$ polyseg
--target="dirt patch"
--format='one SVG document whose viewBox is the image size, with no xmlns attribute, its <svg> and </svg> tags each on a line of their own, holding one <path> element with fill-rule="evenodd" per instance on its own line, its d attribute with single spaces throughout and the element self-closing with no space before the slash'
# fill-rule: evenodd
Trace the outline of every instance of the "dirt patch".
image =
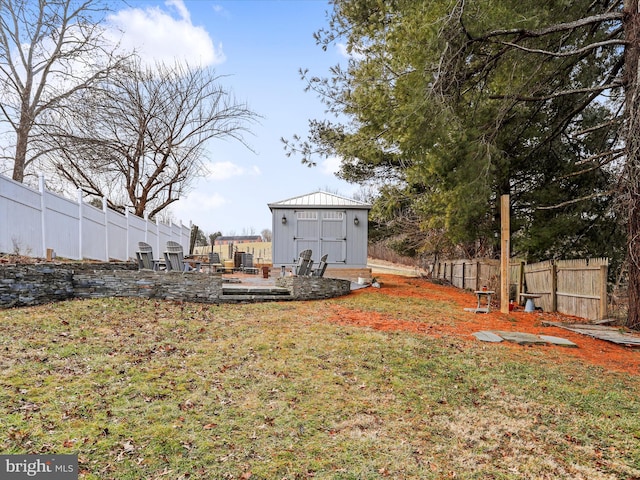
<svg viewBox="0 0 640 480">
<path fill-rule="evenodd" d="M 384 331 L 395 331 L 399 330 L 425 334 L 435 337 L 461 337 L 470 341 L 477 341 L 471 334 L 483 330 L 515 331 L 543 335 L 549 335 L 565 338 L 577 344 L 579 348 L 569 349 L 565 347 L 547 345 L 543 346 L 525 347 L 509 343 L 501 343 L 507 348 L 530 348 L 559 349 L 562 353 L 561 357 L 571 361 L 577 359 L 610 370 L 640 375 L 640 351 L 631 349 L 604 341 L 595 339 L 559 328 L 542 326 L 543 321 L 574 323 L 584 322 L 583 319 L 545 312 L 525 313 L 521 308 L 507 314 L 502 314 L 497 305 L 495 310 L 487 314 L 476 314 L 464 311 L 464 307 L 473 307 L 477 302 L 474 294 L 450 286 L 438 285 L 424 279 L 385 274 L 380 274 L 376 276 L 382 284 L 380 289 L 371 288 L 355 291 L 352 295 L 383 295 L 401 298 L 413 298 L 452 303 L 458 306 L 460 311 L 451 321 L 435 323 L 408 321 L 374 312 L 359 312 L 336 304 L 332 320 L 336 323 L 363 326 Z"/>
</svg>

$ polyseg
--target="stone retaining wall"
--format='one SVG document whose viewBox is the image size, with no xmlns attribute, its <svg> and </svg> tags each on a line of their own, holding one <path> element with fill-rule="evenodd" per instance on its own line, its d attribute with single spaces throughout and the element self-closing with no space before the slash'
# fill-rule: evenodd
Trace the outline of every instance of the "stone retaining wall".
<svg viewBox="0 0 640 480">
<path fill-rule="evenodd" d="M 209 303 L 224 303 L 222 292 L 222 279 L 221 274 L 139 271 L 136 264 L 129 262 L 118 263 L 5 264 L 0 266 L 0 308 L 7 308 L 43 304 L 75 298 L 134 297 Z M 350 282 L 345 280 L 311 277 L 286 277 L 275 280 L 278 285 L 289 289 L 294 300 L 324 299 L 348 294 L 350 290 Z"/>
<path fill-rule="evenodd" d="M 72 282 L 72 270 L 49 264 L 29 264 L 21 265 L 10 264 L 0 266 L 0 307 L 6 308 L 41 304 L 65 300 L 73 297 L 74 293 Z"/>
<path fill-rule="evenodd" d="M 175 300 L 206 303 L 219 303 L 221 294 L 222 280 L 221 275 L 210 275 L 198 273 L 135 271 L 114 270 L 110 271 L 78 272 L 73 276 L 73 282 L 74 296 L 78 298 L 125 297 L 156 298 L 166 300 Z"/>
<path fill-rule="evenodd" d="M 287 288 L 296 299 L 303 299 L 307 300 L 332 298 L 350 293 L 351 281 L 342 279 L 318 277 L 296 276 L 280 277 L 276 279 L 276 285 L 282 287 Z"/>
</svg>

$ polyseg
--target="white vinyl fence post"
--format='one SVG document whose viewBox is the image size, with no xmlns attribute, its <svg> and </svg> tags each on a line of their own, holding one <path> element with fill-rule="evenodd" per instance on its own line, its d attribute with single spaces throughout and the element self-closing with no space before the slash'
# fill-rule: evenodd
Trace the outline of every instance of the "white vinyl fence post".
<svg viewBox="0 0 640 480">
<path fill-rule="evenodd" d="M 39 176 L 40 207 L 41 211 L 41 230 L 42 234 L 41 238 L 42 242 L 42 251 L 45 256 L 47 251 L 46 238 L 46 219 L 45 190 L 45 178 L 44 174 L 40 173 Z"/>
<path fill-rule="evenodd" d="M 78 241 L 79 261 L 86 257 L 84 255 L 83 232 L 83 228 L 84 220 L 83 209 L 82 192 L 81 188 L 77 188 L 78 210 L 79 214 L 78 227 Z"/>
<path fill-rule="evenodd" d="M 126 240 L 126 256 L 127 260 L 132 258 L 130 254 L 130 239 L 131 241 L 130 223 L 129 208 L 125 206 L 125 210 L 124 213 L 126 221 L 126 232 L 125 236 Z"/>
<path fill-rule="evenodd" d="M 191 232 L 193 228 L 193 223 L 190 219 L 189 224 L 187 238 L 187 246 L 188 244 L 187 250 L 190 248 L 191 244 Z M 184 236 L 185 232 L 183 227 L 182 226 L 182 219 L 181 222 L 181 236 Z M 190 253 L 195 254 L 196 243 L 194 241 L 194 252 L 190 252 Z"/>
<path fill-rule="evenodd" d="M 109 260 L 109 233 L 108 212 L 107 201 L 106 197 L 102 197 L 102 207 L 104 214 L 105 236 L 105 261 L 108 262 Z"/>
<path fill-rule="evenodd" d="M 157 215 L 155 220 L 156 228 L 156 233 L 157 231 L 156 238 L 156 245 L 155 247 L 159 253 L 160 255 L 162 251 L 160 248 L 161 241 L 160 240 L 161 235 L 160 234 L 160 223 L 159 218 Z M 158 257 L 161 258 L 163 257 Z"/>
</svg>

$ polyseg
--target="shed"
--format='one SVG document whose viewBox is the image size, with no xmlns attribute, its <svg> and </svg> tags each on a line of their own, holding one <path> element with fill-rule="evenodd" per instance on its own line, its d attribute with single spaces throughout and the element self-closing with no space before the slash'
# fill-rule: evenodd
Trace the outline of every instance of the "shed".
<svg viewBox="0 0 640 480">
<path fill-rule="evenodd" d="M 272 214 L 272 258 L 274 267 L 291 267 L 296 264 L 300 252 L 309 248 L 313 251 L 312 259 L 317 263 L 323 255 L 327 254 L 327 273 L 342 269 L 345 274 L 347 269 L 355 272 L 347 277 L 359 276 L 358 270 L 365 270 L 367 265 L 368 223 L 368 215 L 371 205 L 363 202 L 322 191 L 311 193 L 268 204 Z M 338 278 L 346 277 L 333 274 Z"/>
</svg>

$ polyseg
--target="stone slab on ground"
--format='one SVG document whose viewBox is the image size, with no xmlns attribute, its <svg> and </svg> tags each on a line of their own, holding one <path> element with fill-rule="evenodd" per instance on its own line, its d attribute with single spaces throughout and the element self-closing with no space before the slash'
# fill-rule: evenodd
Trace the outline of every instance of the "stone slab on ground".
<svg viewBox="0 0 640 480">
<path fill-rule="evenodd" d="M 481 331 L 473 333 L 473 334 L 478 340 L 486 342 L 497 343 L 504 341 L 502 340 L 513 342 L 522 345 L 542 345 L 551 344 L 560 346 L 573 347 L 578 348 L 576 344 L 566 339 L 559 337 L 543 335 L 538 335 L 520 332 L 494 331 Z"/>
<path fill-rule="evenodd" d="M 490 331 L 481 331 L 479 332 L 472 333 L 478 340 L 487 342 L 498 343 L 503 341 L 503 338 Z"/>
<path fill-rule="evenodd" d="M 520 344 L 521 345 L 543 345 L 547 343 L 538 336 L 533 334 L 525 333 L 521 332 L 517 332 L 495 331 L 494 333 L 498 335 L 504 339 L 504 340 Z"/>
<path fill-rule="evenodd" d="M 545 335 L 538 336 L 543 340 L 554 345 L 575 348 L 579 346 L 572 341 L 560 337 Z"/>
<path fill-rule="evenodd" d="M 553 326 L 592 337 L 601 340 L 632 348 L 640 348 L 640 335 L 634 334 L 621 330 L 620 328 L 594 324 L 566 324 L 559 322 L 544 321 L 542 324 L 545 326 Z"/>
</svg>

